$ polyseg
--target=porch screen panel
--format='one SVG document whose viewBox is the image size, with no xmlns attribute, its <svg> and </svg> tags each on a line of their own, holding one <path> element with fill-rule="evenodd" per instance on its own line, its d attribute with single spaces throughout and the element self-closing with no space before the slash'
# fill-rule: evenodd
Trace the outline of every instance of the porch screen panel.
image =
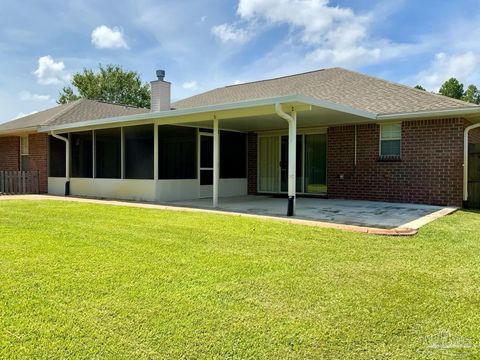
<svg viewBox="0 0 480 360">
<path fill-rule="evenodd" d="M 280 151 L 280 144 L 278 136 L 274 136 L 270 137 L 259 137 L 259 192 L 279 192 L 279 173 Z"/>
<path fill-rule="evenodd" d="M 314 135 L 305 135 L 305 191 L 309 193 L 317 193 L 326 192 L 327 189 L 326 184 L 326 134 L 316 134 Z"/>
<path fill-rule="evenodd" d="M 71 133 L 70 138 L 71 147 L 72 171 L 72 177 L 89 178 L 93 178 L 93 142 L 92 131 L 85 132 Z"/>
<path fill-rule="evenodd" d="M 96 174 L 96 178 L 105 178 L 116 179 L 121 178 L 121 128 L 114 128 L 110 129 L 95 130 Z"/>
<path fill-rule="evenodd" d="M 220 131 L 220 178 L 224 179 L 233 178 L 246 178 L 247 174 L 246 168 L 247 166 L 247 155 L 246 134 L 242 133 L 225 131 Z"/>
<path fill-rule="evenodd" d="M 66 144 L 64 141 L 49 135 L 49 177 L 66 177 Z M 68 137 L 68 134 L 60 134 L 64 137 Z"/>
<path fill-rule="evenodd" d="M 159 179 L 196 179 L 197 175 L 197 132 L 196 128 L 166 125 L 164 126 L 159 126 L 158 135 L 159 167 Z"/>
<path fill-rule="evenodd" d="M 125 178 L 130 179 L 153 179 L 154 169 L 154 125 L 140 125 L 136 126 L 124 127 L 125 161 Z"/>
</svg>

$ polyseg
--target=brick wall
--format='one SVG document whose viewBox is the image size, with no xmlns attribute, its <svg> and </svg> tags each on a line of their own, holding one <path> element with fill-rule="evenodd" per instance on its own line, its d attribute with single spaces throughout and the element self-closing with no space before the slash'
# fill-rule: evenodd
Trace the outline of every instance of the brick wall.
<svg viewBox="0 0 480 360">
<path fill-rule="evenodd" d="M 38 170 L 39 174 L 39 189 L 40 193 L 47 193 L 48 189 L 48 176 L 47 172 L 48 166 L 48 135 L 44 133 L 38 133 L 34 134 L 29 134 L 29 170 Z"/>
<path fill-rule="evenodd" d="M 248 194 L 257 194 L 257 144 L 258 144 L 257 140 L 258 138 L 256 133 L 250 132 L 247 136 L 248 166 L 247 170 Z"/>
<path fill-rule="evenodd" d="M 375 124 L 357 125 L 357 167 L 354 166 L 354 126 L 344 126 L 332 127 L 328 129 L 327 179 L 329 197 L 399 202 L 422 203 L 458 206 L 462 206 L 463 130 L 466 122 L 462 119 L 439 119 L 435 120 L 409 121 L 402 122 L 402 160 L 389 162 L 379 161 L 379 126 Z"/>
<path fill-rule="evenodd" d="M 13 136 L 8 137 L 0 137 L 0 170 L 18 171 L 19 169 L 20 142 L 19 137 Z"/>
</svg>

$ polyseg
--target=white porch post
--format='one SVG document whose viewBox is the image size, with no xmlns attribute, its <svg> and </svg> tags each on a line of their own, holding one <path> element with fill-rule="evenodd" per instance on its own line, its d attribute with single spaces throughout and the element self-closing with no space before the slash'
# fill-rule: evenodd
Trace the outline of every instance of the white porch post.
<svg viewBox="0 0 480 360">
<path fill-rule="evenodd" d="M 284 112 L 280 103 L 275 103 L 275 110 L 277 114 L 288 122 L 289 129 L 288 144 L 289 151 L 288 152 L 288 197 L 287 216 L 293 216 L 295 212 L 296 181 L 296 134 L 297 114 L 296 109 L 292 107 L 291 115 Z"/>
<path fill-rule="evenodd" d="M 159 179 L 159 175 L 158 152 L 158 125 L 154 124 L 154 180 L 158 180 Z"/>
<path fill-rule="evenodd" d="M 292 111 L 291 116 L 292 120 L 289 124 L 289 141 L 288 164 L 288 199 L 289 197 L 287 216 L 293 216 L 295 212 L 296 183 L 296 129 L 297 115 L 296 111 Z"/>
<path fill-rule="evenodd" d="M 220 157 L 219 150 L 219 134 L 218 119 L 214 116 L 213 125 L 213 148 L 214 146 L 213 153 L 213 206 L 218 208 L 218 198 L 219 176 L 219 161 Z"/>
</svg>

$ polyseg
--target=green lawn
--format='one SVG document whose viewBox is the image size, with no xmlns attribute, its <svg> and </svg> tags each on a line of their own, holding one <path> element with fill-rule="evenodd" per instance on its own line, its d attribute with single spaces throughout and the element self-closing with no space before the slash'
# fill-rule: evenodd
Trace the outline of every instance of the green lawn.
<svg viewBox="0 0 480 360">
<path fill-rule="evenodd" d="M 453 356 L 480 357 L 480 213 L 458 212 L 428 225 L 415 237 L 382 237 L 238 217 L 52 201 L 0 201 L 0 358 L 278 358 L 439 358 Z"/>
</svg>

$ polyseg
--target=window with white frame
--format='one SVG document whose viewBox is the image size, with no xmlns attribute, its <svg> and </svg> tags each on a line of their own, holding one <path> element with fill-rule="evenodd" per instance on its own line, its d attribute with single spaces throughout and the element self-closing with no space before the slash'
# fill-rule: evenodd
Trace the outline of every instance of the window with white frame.
<svg viewBox="0 0 480 360">
<path fill-rule="evenodd" d="M 395 124 L 382 124 L 380 127 L 380 158 L 399 158 L 401 155 L 401 123 Z"/>
<path fill-rule="evenodd" d="M 28 136 L 29 135 L 20 137 L 20 161 L 21 171 L 28 171 L 29 169 L 29 141 Z"/>
</svg>

